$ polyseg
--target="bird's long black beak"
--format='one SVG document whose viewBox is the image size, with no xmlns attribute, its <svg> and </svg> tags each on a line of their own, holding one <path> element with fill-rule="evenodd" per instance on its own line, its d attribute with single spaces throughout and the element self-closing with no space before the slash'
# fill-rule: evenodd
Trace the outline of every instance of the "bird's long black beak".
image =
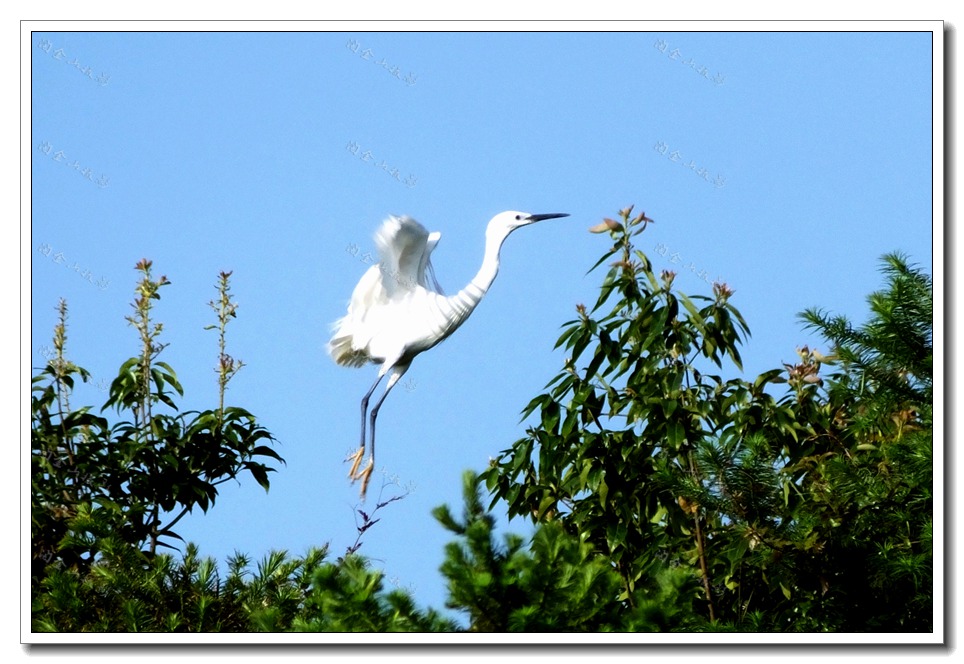
<svg viewBox="0 0 964 664">
<path fill-rule="evenodd" d="M 529 216 L 528 219 L 531 222 L 535 222 L 550 219 L 571 216 L 567 213 L 549 213 L 547 214 L 534 214 Z"/>
</svg>

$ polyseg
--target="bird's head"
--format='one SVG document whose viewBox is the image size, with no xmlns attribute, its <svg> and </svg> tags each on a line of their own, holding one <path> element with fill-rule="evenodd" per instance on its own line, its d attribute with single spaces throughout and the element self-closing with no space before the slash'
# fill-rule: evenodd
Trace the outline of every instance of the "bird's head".
<svg viewBox="0 0 964 664">
<path fill-rule="evenodd" d="M 515 211 L 507 211 L 499 214 L 492 218 L 488 227 L 490 231 L 498 231 L 506 235 L 517 228 L 544 220 L 570 216 L 566 213 L 530 214 L 530 213 Z"/>
</svg>

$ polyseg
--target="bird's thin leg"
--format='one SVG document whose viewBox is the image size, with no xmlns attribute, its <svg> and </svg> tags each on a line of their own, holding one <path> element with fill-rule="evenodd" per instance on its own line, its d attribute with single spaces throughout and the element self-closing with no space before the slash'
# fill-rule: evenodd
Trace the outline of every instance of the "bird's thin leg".
<svg viewBox="0 0 964 664">
<path fill-rule="evenodd" d="M 360 445 L 358 450 L 351 458 L 352 464 L 349 476 L 353 481 L 358 480 L 360 476 L 356 474 L 358 467 L 364 456 L 366 441 L 365 431 L 366 425 L 366 416 L 368 408 L 369 399 L 375 390 L 387 371 L 387 367 L 383 365 L 379 372 L 375 382 L 364 396 L 361 402 L 361 432 Z"/>
<path fill-rule="evenodd" d="M 363 473 L 365 477 L 362 490 L 362 496 L 374 465 L 375 447 L 375 427 L 377 415 L 380 408 L 385 399 L 394 386 L 405 373 L 408 369 L 410 365 L 394 365 L 391 370 L 392 372 L 386 385 L 385 391 L 370 411 L 370 439 L 371 461 L 368 467 Z"/>
</svg>

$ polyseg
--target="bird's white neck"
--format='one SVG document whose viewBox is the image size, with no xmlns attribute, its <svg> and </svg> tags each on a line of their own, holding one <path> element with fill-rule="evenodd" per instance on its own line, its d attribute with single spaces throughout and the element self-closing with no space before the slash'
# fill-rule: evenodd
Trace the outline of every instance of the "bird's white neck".
<svg viewBox="0 0 964 664">
<path fill-rule="evenodd" d="M 478 289 L 484 294 L 490 288 L 498 273 L 500 262 L 500 253 L 502 245 L 509 233 L 507 229 L 488 227 L 486 233 L 485 250 L 481 267 L 469 285 Z"/>
<path fill-rule="evenodd" d="M 486 233 L 486 239 L 485 250 L 481 267 L 473 279 L 462 289 L 454 295 L 445 299 L 449 310 L 449 318 L 446 332 L 450 333 L 467 319 L 486 293 L 497 276 L 499 267 L 499 256 L 502 244 L 511 231 L 507 229 L 488 227 Z"/>
</svg>

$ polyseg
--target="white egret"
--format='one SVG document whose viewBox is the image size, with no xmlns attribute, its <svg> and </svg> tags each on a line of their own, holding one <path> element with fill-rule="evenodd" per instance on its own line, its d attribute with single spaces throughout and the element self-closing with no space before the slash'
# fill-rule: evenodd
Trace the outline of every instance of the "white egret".
<svg viewBox="0 0 964 664">
<path fill-rule="evenodd" d="M 569 216 L 561 213 L 541 214 L 507 211 L 494 216 L 487 226 L 484 256 L 481 267 L 475 277 L 455 295 L 445 296 L 435 279 L 429 256 L 440 239 L 440 232 L 430 233 L 419 223 L 410 217 L 389 217 L 374 235 L 381 261 L 363 275 L 353 292 L 346 316 L 334 323 L 327 351 L 338 365 L 359 367 L 369 362 L 381 365 L 375 382 L 361 400 L 361 444 L 353 456 L 349 476 L 353 482 L 361 479 L 363 498 L 374 466 L 375 423 L 378 411 L 388 394 L 405 373 L 416 356 L 438 344 L 450 335 L 469 317 L 497 276 L 501 246 L 508 235 L 517 228 L 543 220 Z M 384 376 L 391 372 L 384 392 L 370 412 L 370 460 L 365 470 L 357 471 L 366 451 L 365 428 L 369 399 Z"/>
</svg>

